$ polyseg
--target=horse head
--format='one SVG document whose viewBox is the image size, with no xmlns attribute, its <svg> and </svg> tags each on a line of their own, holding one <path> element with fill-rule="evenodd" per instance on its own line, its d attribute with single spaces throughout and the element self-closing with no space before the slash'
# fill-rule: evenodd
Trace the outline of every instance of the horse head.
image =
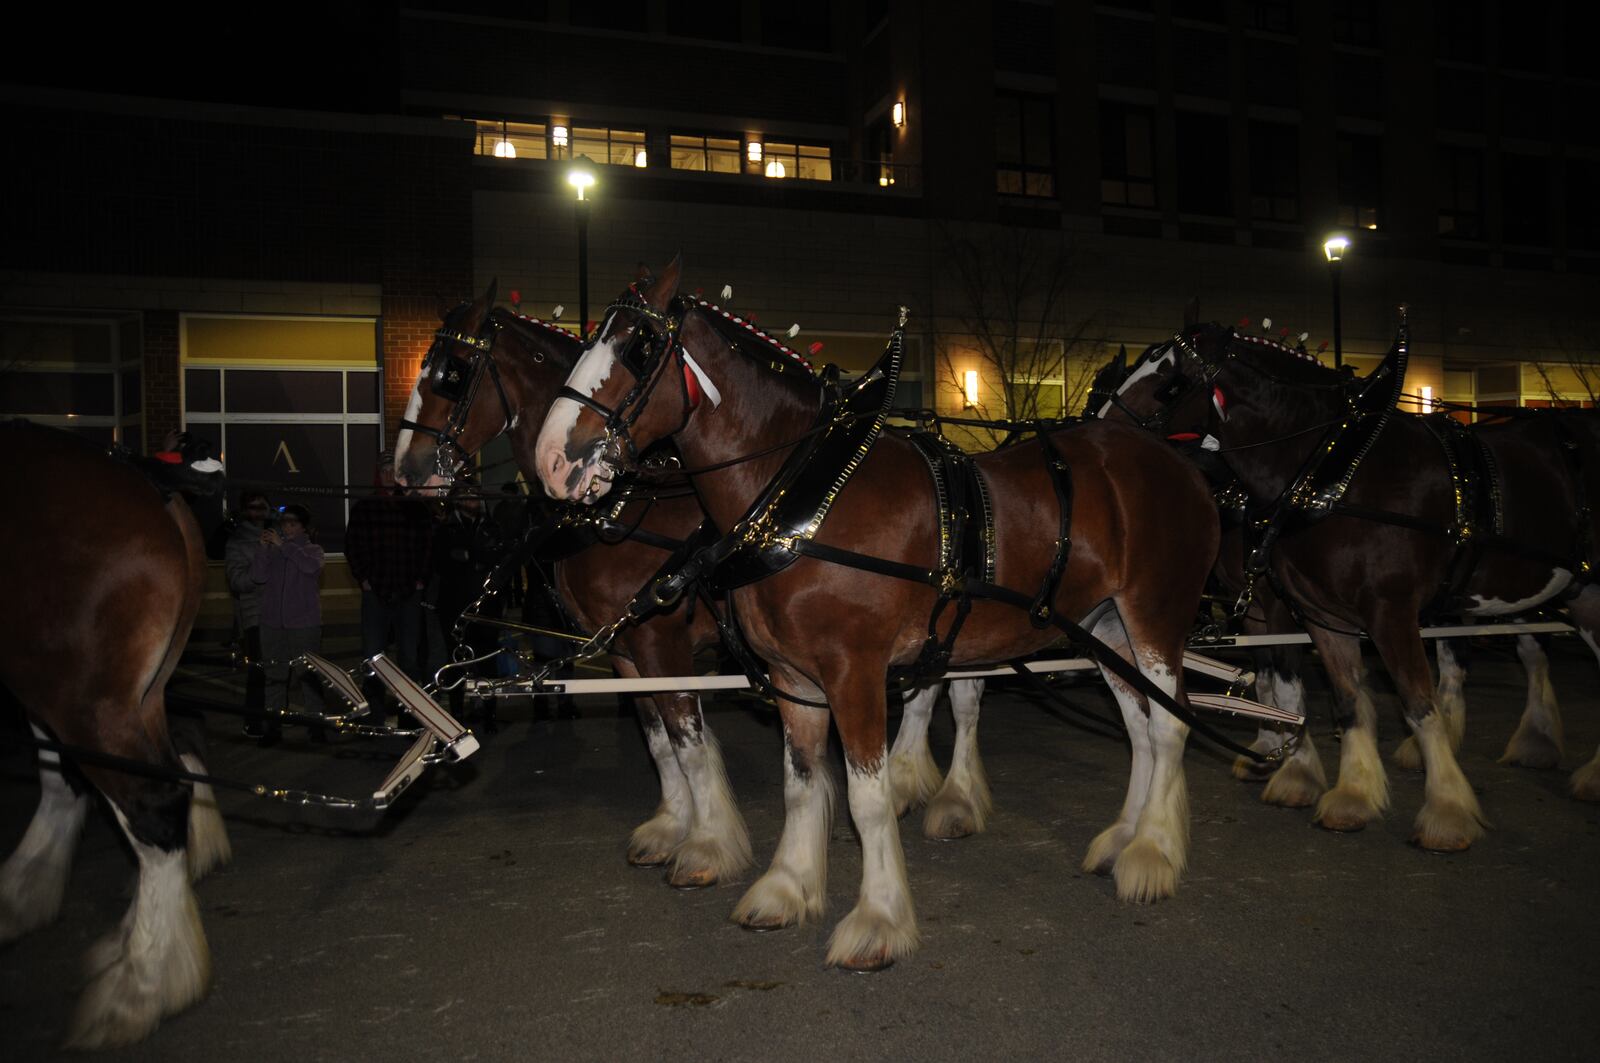
<svg viewBox="0 0 1600 1063">
<path fill-rule="evenodd" d="M 637 464 L 639 454 L 652 443 L 681 429 L 694 408 L 679 336 L 682 319 L 676 301 L 681 275 L 681 259 L 676 257 L 656 278 L 646 271 L 613 302 L 546 417 L 535 446 L 535 465 L 548 495 L 555 498 L 592 502 L 608 492 L 617 474 Z"/>
<path fill-rule="evenodd" d="M 452 483 L 468 457 L 498 435 L 510 431 L 521 466 L 531 471 L 532 432 L 554 399 L 582 341 L 555 326 L 515 315 L 494 306 L 497 285 L 492 282 L 482 298 L 447 311 L 423 362 L 396 441 L 396 478 L 401 484 L 444 489 Z"/>
</svg>

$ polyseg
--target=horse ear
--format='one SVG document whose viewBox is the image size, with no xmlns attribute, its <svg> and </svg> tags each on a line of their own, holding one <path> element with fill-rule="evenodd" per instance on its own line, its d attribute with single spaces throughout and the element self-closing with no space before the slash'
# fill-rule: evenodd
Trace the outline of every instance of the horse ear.
<svg viewBox="0 0 1600 1063">
<path fill-rule="evenodd" d="M 1127 364 L 1127 352 L 1126 343 L 1120 344 L 1118 353 L 1112 363 L 1112 366 L 1119 372 L 1125 369 Z"/>
<path fill-rule="evenodd" d="M 641 289 L 647 289 L 653 284 L 655 279 L 653 274 L 646 263 L 640 261 L 636 263 L 636 272 L 635 285 Z"/>
<path fill-rule="evenodd" d="M 1200 316 L 1199 300 L 1197 295 L 1189 300 L 1185 306 L 1184 315 L 1184 325 L 1185 329 L 1191 328 L 1198 324 Z"/>
<path fill-rule="evenodd" d="M 486 310 L 493 310 L 496 300 L 498 284 L 498 278 L 494 278 L 490 283 L 484 298 Z"/>
<path fill-rule="evenodd" d="M 682 264 L 681 254 L 675 254 L 673 259 L 663 271 L 661 275 L 651 283 L 646 292 L 646 299 L 651 306 L 658 311 L 665 311 L 668 305 L 677 294 L 681 278 Z"/>
</svg>

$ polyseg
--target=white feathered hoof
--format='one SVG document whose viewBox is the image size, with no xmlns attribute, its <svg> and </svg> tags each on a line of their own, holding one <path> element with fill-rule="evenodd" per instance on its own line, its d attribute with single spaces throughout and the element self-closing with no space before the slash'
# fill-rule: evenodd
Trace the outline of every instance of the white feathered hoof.
<svg viewBox="0 0 1600 1063">
<path fill-rule="evenodd" d="M 1572 774 L 1569 786 L 1571 795 L 1578 800 L 1600 802 L 1600 755 Z"/>
<path fill-rule="evenodd" d="M 838 925 L 831 936 L 825 965 L 857 973 L 870 973 L 884 970 L 916 950 L 919 938 L 914 917 L 908 912 L 897 919 L 874 907 L 859 904 Z"/>
<path fill-rule="evenodd" d="M 1516 730 L 1499 759 L 1499 763 L 1540 770 L 1547 770 L 1559 767 L 1563 752 L 1559 743 L 1548 734 L 1528 726 L 1524 721 Z"/>
<path fill-rule="evenodd" d="M 924 817 L 923 830 L 925 836 L 934 840 L 954 840 L 985 831 L 989 804 L 987 792 L 977 795 L 946 785 L 929 804 Z"/>
<path fill-rule="evenodd" d="M 1449 853 L 1464 851 L 1484 835 L 1483 818 L 1475 798 L 1469 798 L 1470 803 L 1464 804 L 1457 800 L 1435 799 L 1427 801 L 1419 812 L 1414 823 L 1412 842 L 1429 851 Z"/>
<path fill-rule="evenodd" d="M 1179 871 L 1155 842 L 1147 838 L 1135 838 L 1122 851 L 1115 861 L 1112 872 L 1119 900 L 1134 903 L 1150 903 L 1170 897 L 1176 892 Z"/>
<path fill-rule="evenodd" d="M 1365 826 L 1379 818 L 1380 811 L 1367 796 L 1348 788 L 1336 787 L 1323 795 L 1318 802 L 1314 819 L 1317 824 L 1329 830 L 1339 832 L 1352 832 L 1362 830 Z"/>
<path fill-rule="evenodd" d="M 1086 872 L 1103 875 L 1111 872 L 1120 855 L 1135 835 L 1133 827 L 1119 822 L 1101 832 L 1091 843 L 1081 867 Z"/>
<path fill-rule="evenodd" d="M 682 825 L 676 818 L 666 813 L 657 813 L 654 817 L 635 828 L 630 838 L 626 857 L 629 864 L 638 867 L 652 868 L 666 865 L 686 834 Z"/>
<path fill-rule="evenodd" d="M 132 1044 L 151 1034 L 163 1017 L 181 1011 L 201 999 L 209 988 L 210 957 L 194 898 L 185 885 L 181 897 L 173 899 L 171 911 L 154 910 L 137 919 L 133 910 L 120 928 L 91 948 L 88 961 L 89 984 L 80 999 L 64 1048 L 95 1050 Z"/>
<path fill-rule="evenodd" d="M 212 787 L 204 783 L 195 783 L 193 790 L 189 819 L 186 851 L 188 871 L 191 883 L 198 881 L 211 871 L 231 861 L 231 846 Z M 181 759 L 187 770 L 199 774 L 206 774 L 205 766 L 195 754 L 183 753 Z"/>
<path fill-rule="evenodd" d="M 707 888 L 736 877 L 747 868 L 750 862 L 749 851 L 740 853 L 733 847 L 722 844 L 713 837 L 692 834 L 673 852 L 667 882 L 675 888 L 684 890 Z"/>
<path fill-rule="evenodd" d="M 825 899 L 806 897 L 797 879 L 786 870 L 772 869 L 755 882 L 737 904 L 731 916 L 732 920 L 748 930 L 766 932 L 802 925 L 821 916 Z"/>
<path fill-rule="evenodd" d="M 1272 771 L 1270 765 L 1261 764 L 1241 755 L 1236 757 L 1232 766 L 1232 776 L 1239 781 L 1249 783 L 1259 783 L 1268 779 Z"/>
<path fill-rule="evenodd" d="M 0 871 L 0 945 L 8 944 L 33 930 L 53 922 L 59 913 L 70 870 L 70 850 L 60 851 L 52 850 L 29 860 L 19 860 L 14 856 Z"/>
<path fill-rule="evenodd" d="M 1285 808 L 1304 808 L 1314 805 L 1327 789 L 1326 777 L 1322 774 L 1320 761 L 1309 763 L 1297 757 L 1286 761 L 1280 769 L 1271 776 L 1261 794 L 1261 800 L 1267 804 Z"/>
<path fill-rule="evenodd" d="M 892 755 L 890 762 L 890 780 L 896 817 L 902 817 L 912 810 L 923 806 L 940 787 L 943 780 L 940 772 L 927 748 L 924 744 L 914 753 L 903 753 Z"/>
<path fill-rule="evenodd" d="M 1405 771 L 1424 771 L 1424 765 L 1415 736 L 1408 736 L 1393 752 L 1391 759 L 1395 766 Z"/>
</svg>

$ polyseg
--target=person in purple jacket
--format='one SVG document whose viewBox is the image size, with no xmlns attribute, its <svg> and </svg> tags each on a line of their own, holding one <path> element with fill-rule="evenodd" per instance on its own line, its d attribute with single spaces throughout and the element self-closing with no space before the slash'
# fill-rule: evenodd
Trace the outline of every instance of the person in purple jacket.
<svg viewBox="0 0 1600 1063">
<path fill-rule="evenodd" d="M 260 603 L 260 637 L 262 656 L 267 663 L 266 711 L 287 712 L 292 678 L 288 662 L 301 654 L 321 649 L 320 578 L 324 562 L 324 550 L 310 540 L 311 526 L 309 511 L 297 504 L 282 507 L 277 528 L 262 531 L 261 548 L 250 564 L 251 580 L 262 585 Z M 324 703 L 313 672 L 302 670 L 299 678 L 305 710 L 321 714 Z M 282 731 L 275 722 L 267 727 L 263 742 L 275 741 Z"/>
</svg>

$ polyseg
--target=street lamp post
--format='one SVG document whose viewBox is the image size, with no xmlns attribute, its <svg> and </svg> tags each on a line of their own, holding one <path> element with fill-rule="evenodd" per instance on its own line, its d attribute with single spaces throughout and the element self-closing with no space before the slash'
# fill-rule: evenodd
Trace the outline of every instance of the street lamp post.
<svg viewBox="0 0 1600 1063">
<path fill-rule="evenodd" d="M 1326 240 L 1323 246 L 1331 277 L 1333 301 L 1333 330 L 1334 362 L 1335 368 L 1342 368 L 1341 293 L 1340 288 L 1341 265 L 1342 259 L 1350 246 L 1350 240 L 1343 236 L 1333 236 Z"/>
<path fill-rule="evenodd" d="M 575 210 L 578 230 L 579 336 L 586 339 L 588 319 L 587 315 L 588 297 L 588 225 L 591 203 L 585 192 L 595 184 L 594 174 L 586 167 L 578 166 L 569 171 L 567 181 L 576 191 Z"/>
</svg>

